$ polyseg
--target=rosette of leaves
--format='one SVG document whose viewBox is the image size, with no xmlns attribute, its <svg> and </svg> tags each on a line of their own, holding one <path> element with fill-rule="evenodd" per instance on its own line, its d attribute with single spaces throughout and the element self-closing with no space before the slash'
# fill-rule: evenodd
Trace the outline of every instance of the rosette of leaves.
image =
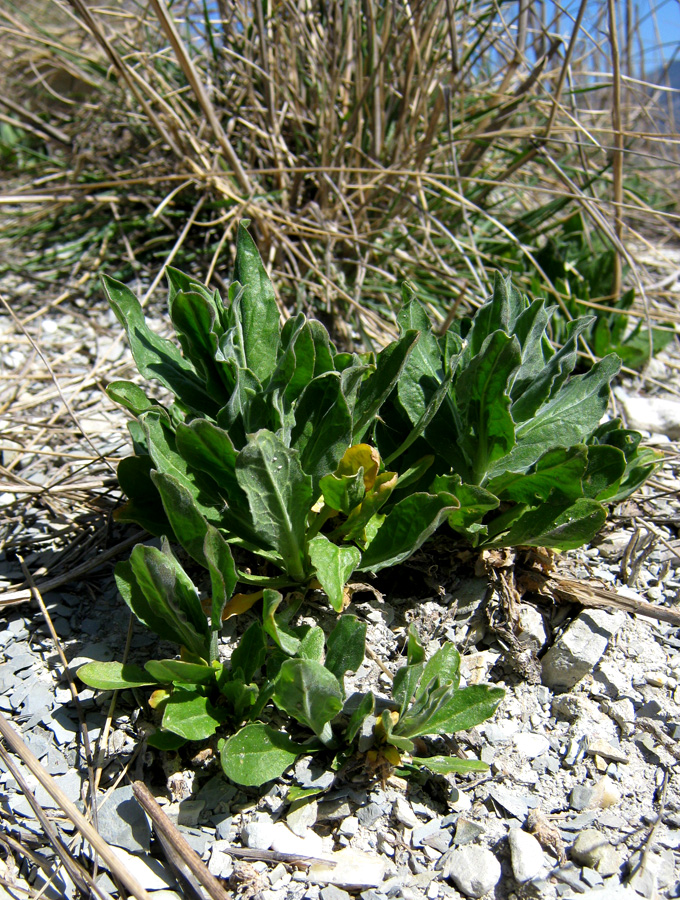
<svg viewBox="0 0 680 900">
<path fill-rule="evenodd" d="M 356 671 L 364 660 L 366 625 L 351 616 L 343 616 L 329 637 L 324 653 L 324 636 L 320 628 L 314 627 L 306 633 L 294 656 L 275 664 L 275 673 L 261 693 L 256 712 L 262 714 L 262 698 L 270 699 L 277 708 L 295 720 L 302 729 L 314 734 L 306 740 L 294 740 L 264 722 L 249 723 L 219 745 L 223 770 L 230 779 L 239 784 L 257 786 L 279 776 L 302 755 L 328 749 L 336 755 L 336 766 L 358 753 L 361 734 L 368 734 L 360 753 L 370 769 L 401 766 L 410 774 L 423 768 L 438 774 L 486 771 L 489 767 L 480 760 L 438 756 L 413 756 L 415 738 L 431 735 L 450 734 L 473 727 L 493 715 L 504 695 L 503 689 L 481 684 L 459 689 L 460 656 L 451 643 L 445 644 L 426 662 L 425 651 L 412 628 L 409 633 L 407 662 L 395 674 L 392 698 L 380 715 L 375 716 L 375 698 L 372 693 L 352 698 L 353 703 L 347 703 L 344 682 L 345 673 Z"/>
<path fill-rule="evenodd" d="M 327 638 L 319 625 L 290 626 L 300 604 L 290 603 L 280 612 L 283 596 L 272 589 L 264 589 L 262 620 L 251 623 L 226 663 L 210 649 L 210 627 L 194 586 L 167 546 L 160 550 L 141 545 L 134 549 L 129 566 L 116 573 L 119 589 L 133 612 L 166 639 L 182 644 L 182 659 L 148 660 L 143 667 L 115 662 L 91 662 L 79 668 L 78 677 L 87 685 L 102 690 L 153 687 L 148 704 L 162 715 L 160 727 L 147 738 L 151 745 L 164 750 L 177 749 L 188 741 L 204 741 L 219 731 L 249 722 L 220 744 L 221 762 L 226 775 L 239 784 L 260 785 L 282 774 L 300 755 L 325 750 L 342 759 L 355 754 L 366 719 L 370 724 L 366 760 L 371 767 L 406 764 L 410 771 L 425 767 L 437 773 L 486 770 L 484 762 L 444 757 L 413 757 L 413 739 L 425 735 L 447 734 L 474 726 L 493 714 L 504 693 L 502 689 L 482 685 L 459 689 L 459 654 L 447 643 L 426 662 L 424 649 L 412 629 L 409 634 L 407 662 L 395 675 L 391 707 L 376 717 L 374 694 L 363 695 L 348 709 L 344 680 L 347 672 L 356 672 L 365 659 L 366 624 L 349 615 L 342 615 Z M 295 722 L 285 733 L 268 723 L 270 703 Z M 154 622 L 154 611 L 159 603 L 169 603 L 172 612 L 163 623 Z"/>
<path fill-rule="evenodd" d="M 586 374 L 574 376 L 578 338 L 593 320 L 588 316 L 569 323 L 561 348 L 555 349 L 548 338 L 552 309 L 541 299 L 531 302 L 497 274 L 493 295 L 471 318 L 455 322 L 443 336 L 436 335 L 425 312 L 409 285 L 404 288 L 404 305 L 398 316 L 401 337 L 415 328 L 422 336 L 407 360 L 394 392 L 383 408 L 373 436 L 387 464 L 413 467 L 429 453 L 436 461 L 424 476 L 430 492 L 443 490 L 457 497 L 461 505 L 447 516 L 450 527 L 472 546 L 489 547 L 528 545 L 567 549 L 587 543 L 598 531 L 606 519 L 605 501 L 618 501 L 628 496 L 648 478 L 660 461 L 655 451 L 640 448 L 640 434 L 622 427 L 619 419 L 600 424 L 608 405 L 611 382 L 622 364 L 614 353 L 594 364 Z"/>
<path fill-rule="evenodd" d="M 317 578 L 336 610 L 342 608 L 344 584 L 355 569 L 377 570 L 410 556 L 459 503 L 444 487 L 436 491 L 404 492 L 414 474 L 384 471 L 379 454 L 364 441 L 418 341 L 418 331 L 409 329 L 380 353 L 361 356 L 336 350 L 323 325 L 300 314 L 282 325 L 272 286 L 254 243 L 243 225 L 238 230 L 235 275 L 226 300 L 176 270 L 168 269 L 170 318 L 177 334 L 177 343 L 159 337 L 147 326 L 141 306 L 129 289 L 109 278 L 103 279 L 109 302 L 125 330 L 139 373 L 170 391 L 173 399 L 167 406 L 149 398 L 142 388 L 126 381 L 110 384 L 107 393 L 136 416 L 130 427 L 136 453 L 120 463 L 117 475 L 129 502 L 117 513 L 120 520 L 137 522 L 152 533 L 179 542 L 197 562 L 208 568 L 203 541 L 208 528 L 273 565 L 281 573 L 268 579 L 241 573 L 239 577 L 262 586 L 304 585 Z"/>
</svg>

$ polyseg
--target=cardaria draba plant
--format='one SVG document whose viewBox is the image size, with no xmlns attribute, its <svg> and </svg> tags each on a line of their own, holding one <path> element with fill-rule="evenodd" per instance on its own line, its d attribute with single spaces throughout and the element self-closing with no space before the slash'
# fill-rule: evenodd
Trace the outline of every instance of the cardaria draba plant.
<svg viewBox="0 0 680 900">
<path fill-rule="evenodd" d="M 622 427 L 619 419 L 600 423 L 607 409 L 611 382 L 622 364 L 615 354 L 604 357 L 585 374 L 573 376 L 579 335 L 591 324 L 592 316 L 570 322 L 563 345 L 556 350 L 548 340 L 552 310 L 541 299 L 531 302 L 497 274 L 493 295 L 470 319 L 457 320 L 443 336 L 436 335 L 423 308 L 408 285 L 404 290 L 404 305 L 398 316 L 401 338 L 413 329 L 422 335 L 406 361 L 395 390 L 383 406 L 374 433 L 375 443 L 388 466 L 398 459 L 401 468 L 413 467 L 429 455 L 435 460 L 414 485 L 425 483 L 430 492 L 445 491 L 459 499 L 459 507 L 448 514 L 448 524 L 466 543 L 480 547 L 528 545 L 568 549 L 587 543 L 601 527 L 606 517 L 604 502 L 624 499 L 646 480 L 659 462 L 656 452 L 639 448 L 640 434 Z"/>
<path fill-rule="evenodd" d="M 119 481 L 129 500 L 117 518 L 137 522 L 152 532 L 178 542 L 199 564 L 208 567 L 203 543 L 207 524 L 228 542 L 261 557 L 268 574 L 239 572 L 239 580 L 264 588 L 308 584 L 316 578 L 337 610 L 343 606 L 343 586 L 355 569 L 375 571 L 409 557 L 459 503 L 446 489 L 411 491 L 413 472 L 386 471 L 376 449 L 365 442 L 386 399 L 393 390 L 420 335 L 411 328 L 377 355 L 337 352 L 322 324 L 300 314 L 281 325 L 273 290 L 252 239 L 242 224 L 238 231 L 235 276 L 226 300 L 175 270 L 169 269 L 169 311 L 179 344 L 159 337 L 147 326 L 139 302 L 125 286 L 106 277 L 103 282 L 111 305 L 125 329 L 139 372 L 170 390 L 173 401 L 167 406 L 148 398 L 143 389 L 129 382 L 114 382 L 107 392 L 136 416 L 130 427 L 136 453 L 119 464 Z"/>
</svg>

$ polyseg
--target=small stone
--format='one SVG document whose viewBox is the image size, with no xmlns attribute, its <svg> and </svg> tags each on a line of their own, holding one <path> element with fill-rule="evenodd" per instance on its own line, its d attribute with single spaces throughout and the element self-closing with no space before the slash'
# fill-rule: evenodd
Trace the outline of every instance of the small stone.
<svg viewBox="0 0 680 900">
<path fill-rule="evenodd" d="M 577 811 L 581 811 L 591 807 L 594 793 L 594 787 L 589 785 L 575 785 L 571 792 L 569 802 L 571 808 Z"/>
<path fill-rule="evenodd" d="M 323 855 L 323 842 L 321 837 L 309 829 L 303 836 L 296 835 L 282 822 L 269 823 L 272 830 L 270 847 L 274 852 L 289 853 L 299 856 L 314 858 Z M 256 849 L 269 849 L 264 847 Z"/>
<path fill-rule="evenodd" d="M 274 824 L 269 817 L 260 817 L 251 820 L 244 825 L 241 830 L 241 840 L 245 847 L 260 850 L 270 850 L 276 833 Z"/>
<path fill-rule="evenodd" d="M 456 828 L 453 843 L 460 846 L 470 843 L 484 833 L 484 828 L 479 824 L 462 816 L 459 816 L 456 824 Z"/>
<path fill-rule="evenodd" d="M 411 837 L 411 845 L 415 848 L 420 847 L 424 840 L 440 830 L 440 820 L 436 819 L 432 819 L 431 821 L 423 825 L 420 825 L 413 830 Z"/>
<path fill-rule="evenodd" d="M 471 898 L 480 898 L 493 889 L 500 879 L 501 875 L 501 865 L 491 851 L 477 846 L 466 846 L 452 851 L 448 859 L 445 876 L 451 880 L 459 891 Z"/>
<path fill-rule="evenodd" d="M 353 837 L 358 832 L 359 826 L 359 819 L 355 816 L 349 816 L 341 822 L 338 830 L 343 835 L 347 837 Z"/>
<path fill-rule="evenodd" d="M 541 650 L 546 644 L 548 637 L 543 617 L 539 611 L 533 606 L 529 604 L 520 604 L 518 615 L 518 638 L 521 644 L 532 648 L 537 651 Z"/>
<path fill-rule="evenodd" d="M 568 885 L 578 893 L 582 893 L 586 889 L 580 877 L 580 871 L 573 862 L 570 862 L 552 871 L 551 875 L 563 883 Z"/>
<path fill-rule="evenodd" d="M 604 884 L 604 878 L 595 870 L 585 866 L 582 870 L 581 875 L 582 879 L 591 887 L 598 887 Z"/>
<path fill-rule="evenodd" d="M 619 803 L 621 798 L 621 793 L 609 776 L 604 776 L 595 786 L 591 803 L 594 808 L 606 809 Z"/>
<path fill-rule="evenodd" d="M 320 890 L 319 895 L 322 900 L 351 900 L 350 895 L 348 892 L 339 888 L 335 885 L 329 885 Z"/>
<path fill-rule="evenodd" d="M 205 801 L 196 799 L 188 799 L 180 802 L 177 823 L 179 825 L 191 827 L 198 825 L 200 816 L 205 807 Z"/>
<path fill-rule="evenodd" d="M 542 679 L 544 684 L 552 689 L 564 691 L 568 690 L 587 674 L 591 673 L 604 653 L 610 640 L 620 628 L 626 619 L 625 613 L 618 611 L 612 614 L 602 610 L 587 610 L 579 615 L 546 653 L 542 661 Z"/>
<path fill-rule="evenodd" d="M 498 723 L 490 723 L 484 726 L 484 734 L 488 742 L 492 744 L 502 744 L 509 743 L 512 739 L 513 735 L 517 732 L 518 728 L 517 724 L 508 720 Z"/>
<path fill-rule="evenodd" d="M 396 821 L 408 828 L 416 828 L 420 823 L 420 821 L 413 811 L 409 803 L 405 798 L 399 796 L 395 801 L 392 808 L 392 814 Z"/>
<path fill-rule="evenodd" d="M 310 867 L 307 878 L 311 882 L 326 884 L 335 884 L 349 889 L 356 889 L 376 887 L 382 885 L 386 870 L 386 860 L 373 854 L 368 854 L 349 847 L 326 855 L 324 860 L 315 861 Z"/>
<path fill-rule="evenodd" d="M 373 801 L 366 806 L 359 809 L 357 815 L 358 821 L 362 826 L 370 828 L 381 816 L 385 814 L 385 810 L 378 804 Z"/>
<path fill-rule="evenodd" d="M 672 440 L 680 438 L 680 401 L 670 396 L 641 397 L 628 394 L 622 387 L 617 387 L 615 392 L 625 411 L 625 419 L 628 427 L 633 429 L 666 436 Z"/>
<path fill-rule="evenodd" d="M 286 823 L 293 833 L 301 837 L 305 835 L 307 829 L 313 827 L 317 820 L 318 810 L 317 800 L 313 799 L 299 804 L 293 804 L 286 816 Z"/>
<path fill-rule="evenodd" d="M 518 796 L 498 785 L 492 785 L 487 792 L 489 796 L 512 816 L 520 819 L 524 819 L 528 813 L 530 807 L 525 797 Z M 535 801 L 532 805 L 537 805 Z"/>
<path fill-rule="evenodd" d="M 335 779 L 334 773 L 320 766 L 311 757 L 305 757 L 296 763 L 294 770 L 296 780 L 301 787 L 306 788 L 318 788 L 326 791 L 333 783 Z"/>
<path fill-rule="evenodd" d="M 107 842 L 131 852 L 148 852 L 150 847 L 150 827 L 145 813 L 135 798 L 131 785 L 115 789 L 108 798 L 98 809 L 97 827 L 100 834 Z"/>
<path fill-rule="evenodd" d="M 585 754 L 586 741 L 584 737 L 579 738 L 570 738 L 562 762 L 565 767 L 570 768 L 575 767 Z"/>
<path fill-rule="evenodd" d="M 511 853 L 511 864 L 516 881 L 521 884 L 540 875 L 547 867 L 547 861 L 541 846 L 535 837 L 519 828 L 510 828 L 508 835 L 508 841 Z"/>
<path fill-rule="evenodd" d="M 513 736 L 513 743 L 516 750 L 526 759 L 531 760 L 547 752 L 550 747 L 550 743 L 548 739 L 545 735 L 537 734 L 530 732 L 521 732 Z"/>
<path fill-rule="evenodd" d="M 587 829 L 578 835 L 572 847 L 571 854 L 574 860 L 597 871 L 601 876 L 605 877 L 616 874 L 619 870 L 623 861 L 620 852 L 607 841 L 603 834 L 595 829 Z"/>
<path fill-rule="evenodd" d="M 615 746 L 611 743 L 600 738 L 596 738 L 588 741 L 586 751 L 589 755 L 602 757 L 604 759 L 619 763 L 629 763 L 629 758 L 620 748 Z"/>
<path fill-rule="evenodd" d="M 120 860 L 133 878 L 139 882 L 140 886 L 149 891 L 157 891 L 175 887 L 175 881 L 171 874 L 156 860 L 149 856 L 137 856 L 121 848 L 113 846 L 111 850 Z"/>
</svg>

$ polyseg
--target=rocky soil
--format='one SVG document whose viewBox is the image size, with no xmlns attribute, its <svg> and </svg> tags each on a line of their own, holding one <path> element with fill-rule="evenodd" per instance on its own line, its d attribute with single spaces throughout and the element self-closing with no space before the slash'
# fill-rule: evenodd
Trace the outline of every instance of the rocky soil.
<svg viewBox="0 0 680 900">
<path fill-rule="evenodd" d="M 542 897 L 647 898 L 680 896 L 680 781 L 677 770 L 680 723 L 680 627 L 612 607 L 598 610 L 531 594 L 515 595 L 509 621 L 507 598 L 481 569 L 443 546 L 418 555 L 393 578 L 354 595 L 353 612 L 366 620 L 374 654 L 357 674 L 352 688 L 382 694 L 403 658 L 406 629 L 413 621 L 430 653 L 446 639 L 460 647 L 466 683 L 492 682 L 508 691 L 493 721 L 440 743 L 439 751 L 480 757 L 491 766 L 487 775 L 430 778 L 420 783 L 355 767 L 335 774 L 310 757 L 263 792 L 238 788 L 221 776 L 212 747 L 179 756 L 148 749 L 143 738 L 151 713 L 131 691 L 118 696 L 94 692 L 75 682 L 76 702 L 68 680 L 83 661 L 121 659 L 127 644 L 131 661 L 144 661 L 153 650 L 149 635 L 130 619 L 115 589 L 110 562 L 92 569 L 97 554 L 135 536 L 110 520 L 119 499 L 111 466 L 128 451 L 124 416 L 105 398 L 103 384 L 135 375 L 110 313 L 74 305 L 43 310 L 21 330 L 8 316 L 0 320 L 2 435 L 0 593 L 0 710 L 70 799 L 90 811 L 95 783 L 97 829 L 155 900 L 190 896 L 178 884 L 146 817 L 132 796 L 130 782 L 142 778 L 187 840 L 233 897 L 269 900 L 361 900 Z M 680 353 L 677 345 L 651 366 L 645 379 L 625 379 L 616 390 L 616 406 L 666 456 L 663 468 L 643 491 L 616 508 L 595 545 L 559 557 L 556 571 L 586 588 L 598 586 L 679 611 L 680 557 L 679 521 Z M 7 760 L 0 759 L 0 897 L 43 896 L 51 898 L 78 896 Z M 90 847 L 17 756 L 11 757 L 73 856 L 92 857 Z M 19 553 L 38 583 L 57 639 L 56 643 L 38 606 L 27 602 Z M 290 786 L 327 788 L 307 802 L 288 802 Z M 124 896 L 100 862 L 96 883 L 109 896 Z"/>
</svg>

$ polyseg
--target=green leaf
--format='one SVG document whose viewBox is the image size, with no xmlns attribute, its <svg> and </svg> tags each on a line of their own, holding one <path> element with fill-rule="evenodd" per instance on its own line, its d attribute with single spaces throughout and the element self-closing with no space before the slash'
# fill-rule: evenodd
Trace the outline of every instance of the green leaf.
<svg viewBox="0 0 680 900">
<path fill-rule="evenodd" d="M 415 493 L 398 502 L 386 516 L 376 535 L 363 553 L 360 570 L 376 572 L 389 565 L 395 565 L 403 561 L 419 548 L 449 514 L 458 507 L 458 502 L 453 495 L 442 493 L 436 495 L 424 493 Z"/>
<path fill-rule="evenodd" d="M 302 626 L 305 630 L 304 634 L 300 636 L 300 645 L 297 654 L 300 658 L 311 660 L 319 663 L 323 663 L 325 640 L 323 629 L 318 626 Z M 299 629 L 299 634 L 302 630 L 303 629 Z"/>
<path fill-rule="evenodd" d="M 158 729 L 153 733 L 148 736 L 147 741 L 148 745 L 154 748 L 165 751 L 174 751 L 182 747 L 186 743 L 186 739 L 174 733 Z"/>
<path fill-rule="evenodd" d="M 78 678 L 90 687 L 102 690 L 114 690 L 154 685 L 156 681 L 153 675 L 150 679 L 143 669 L 133 664 L 124 664 L 116 662 L 92 662 L 80 666 L 77 671 Z"/>
<path fill-rule="evenodd" d="M 215 482 L 208 476 L 200 472 L 191 471 L 177 449 L 175 437 L 167 424 L 155 411 L 144 413 L 141 420 L 145 430 L 150 455 L 156 469 L 161 473 L 171 475 L 190 493 L 200 513 L 209 521 L 219 523 L 218 505 L 215 501 L 217 492 Z"/>
<path fill-rule="evenodd" d="M 485 772 L 489 770 L 488 764 L 476 759 L 464 759 L 453 757 L 434 756 L 432 757 L 412 757 L 411 762 L 415 765 L 426 768 L 435 774 L 444 775 L 456 773 L 457 774 L 466 774 L 472 772 Z"/>
<path fill-rule="evenodd" d="M 343 455 L 352 442 L 352 417 L 342 392 L 340 374 L 329 372 L 313 380 L 301 394 L 295 409 L 295 423 L 291 432 L 290 446 L 299 452 L 302 469 L 313 478 L 313 494 L 317 495 L 319 482 L 322 477 L 334 471 Z"/>
<path fill-rule="evenodd" d="M 368 716 L 374 714 L 375 702 L 374 694 L 366 694 L 352 713 L 349 720 L 345 733 L 346 742 L 350 744 L 354 739 L 361 729 L 363 723 Z"/>
<path fill-rule="evenodd" d="M 488 511 L 498 508 L 500 502 L 498 498 L 484 488 L 478 486 L 461 483 L 460 475 L 438 475 L 434 480 L 430 488 L 431 493 L 445 492 L 456 497 L 460 505 L 448 515 L 448 524 L 454 531 L 465 534 L 470 527 L 481 522 Z"/>
<path fill-rule="evenodd" d="M 343 692 L 337 678 L 320 663 L 305 659 L 289 659 L 284 662 L 279 671 L 272 699 L 280 709 L 311 729 L 319 736 L 324 732 L 324 728 L 343 708 Z"/>
<path fill-rule="evenodd" d="M 114 516 L 116 521 L 137 523 L 155 536 L 165 535 L 173 541 L 175 537 L 160 496 L 151 478 L 153 463 L 148 455 L 137 455 L 123 458 L 118 465 L 117 474 L 120 488 L 128 498 L 127 504 L 115 511 Z"/>
<path fill-rule="evenodd" d="M 219 347 L 219 338 L 222 332 L 212 300 L 197 292 L 178 292 L 169 304 L 171 318 L 186 359 L 190 360 L 204 382 L 207 390 L 214 401 L 221 407 L 228 401 L 233 378 L 223 362 L 215 362 Z"/>
<path fill-rule="evenodd" d="M 197 691 L 175 688 L 172 693 L 165 708 L 162 721 L 163 728 L 191 741 L 204 740 L 213 735 L 222 721 L 217 710 L 208 699 Z"/>
<path fill-rule="evenodd" d="M 233 671 L 240 669 L 243 673 L 244 682 L 250 683 L 259 669 L 264 665 L 267 653 L 267 647 L 266 634 L 259 622 L 255 622 L 250 625 L 241 638 L 238 645 L 234 650 L 231 657 L 231 666 Z"/>
<path fill-rule="evenodd" d="M 311 477 L 303 472 L 296 452 L 287 448 L 279 438 L 270 432 L 262 430 L 250 436 L 247 444 L 236 460 L 236 478 L 247 496 L 253 521 L 264 538 L 281 556 L 285 571 L 294 579 L 302 581 L 306 578 L 305 561 L 305 537 L 307 517 L 314 502 Z"/>
<path fill-rule="evenodd" d="M 271 589 L 264 589 L 263 594 L 263 629 L 285 653 L 291 656 L 299 652 L 300 640 L 289 632 L 287 628 L 277 621 L 274 613 L 284 598 L 279 592 Z"/>
<path fill-rule="evenodd" d="M 593 317 L 583 317 L 569 324 L 562 347 L 541 365 L 538 359 L 532 365 L 523 365 L 518 372 L 511 391 L 513 402 L 511 410 L 515 423 L 522 423 L 532 419 L 541 406 L 553 396 L 564 383 L 574 368 L 577 360 L 577 340 L 593 321 Z"/>
<path fill-rule="evenodd" d="M 520 361 L 519 341 L 514 337 L 497 330 L 486 340 L 481 349 L 455 383 L 455 394 L 466 429 L 465 440 L 472 463 L 471 481 L 475 484 L 480 484 L 492 463 L 512 450 L 515 443 L 515 429 L 510 411 L 509 382 Z"/>
<path fill-rule="evenodd" d="M 181 292 L 195 292 L 199 294 L 207 300 L 211 302 L 217 313 L 219 306 L 218 307 L 219 294 L 216 292 L 212 292 L 201 282 L 192 278 L 174 267 L 168 266 L 165 271 L 165 275 L 169 286 L 169 294 L 168 298 L 169 304 L 172 303 L 177 294 Z"/>
<path fill-rule="evenodd" d="M 214 681 L 216 677 L 216 670 L 210 666 L 186 662 L 182 660 L 149 660 L 143 668 L 157 681 L 163 683 L 198 684 L 205 684 Z"/>
<path fill-rule="evenodd" d="M 395 733 L 403 737 L 412 738 L 429 734 L 452 734 L 458 731 L 468 729 L 483 722 L 494 714 L 505 693 L 503 689 L 480 685 L 474 685 L 456 691 L 452 686 L 444 686 L 431 693 L 430 702 L 417 717 L 409 713 L 396 724 Z"/>
<path fill-rule="evenodd" d="M 237 452 L 227 431 L 205 419 L 196 419 L 188 426 L 182 423 L 178 425 L 176 433 L 176 450 L 186 462 L 189 468 L 197 470 L 210 476 L 217 486 L 217 491 L 213 492 L 214 502 L 219 495 L 225 498 L 226 503 L 220 512 L 220 525 L 257 547 L 266 549 L 270 547 L 258 534 L 252 522 L 247 497 L 237 480 L 236 473 L 236 464 Z"/>
<path fill-rule="evenodd" d="M 321 787 L 303 788 L 297 785 L 290 785 L 285 799 L 289 802 L 291 809 L 295 803 L 296 807 L 303 805 L 300 801 L 306 801 L 324 792 L 327 788 Z"/>
<path fill-rule="evenodd" d="M 125 381 L 114 381 L 107 385 L 106 392 L 110 399 L 126 408 L 136 416 L 150 409 L 165 410 L 159 402 L 148 398 L 144 391 L 137 385 L 131 382 Z"/>
<path fill-rule="evenodd" d="M 226 776 L 235 783 L 246 786 L 259 786 L 280 776 L 294 763 L 298 756 L 305 752 L 306 748 L 293 742 L 288 736 L 266 725 L 260 724 L 249 724 L 225 741 L 220 750 L 222 768 Z"/>
<path fill-rule="evenodd" d="M 235 280 L 241 284 L 244 289 L 240 304 L 241 321 L 244 347 L 247 365 L 262 383 L 274 371 L 279 343 L 280 328 L 279 324 L 280 316 L 272 284 L 264 268 L 258 249 L 243 224 L 239 224 L 236 245 Z"/>
<path fill-rule="evenodd" d="M 283 350 L 267 386 L 267 393 L 282 392 L 287 402 L 291 403 L 297 399 L 314 377 L 316 357 L 316 349 L 311 327 L 301 312 L 297 317 L 288 319 L 283 328 L 281 335 L 281 343 Z"/>
<path fill-rule="evenodd" d="M 533 504 L 540 500 L 545 500 L 554 492 L 574 501 L 583 495 L 582 480 L 586 467 L 587 459 L 586 445 L 578 444 L 568 448 L 561 447 L 550 450 L 541 456 L 528 472 L 524 473 L 507 472 L 487 482 L 486 489 L 503 501 Z"/>
<path fill-rule="evenodd" d="M 207 521 L 200 511 L 192 494 L 177 478 L 169 474 L 155 471 L 151 473 L 151 478 L 161 497 L 165 510 L 178 542 L 196 562 L 207 567 L 203 546 L 209 525 Z"/>
<path fill-rule="evenodd" d="M 604 444 L 587 447 L 587 466 L 583 479 L 583 491 L 586 497 L 597 499 L 601 499 L 601 495 L 606 496 L 611 487 L 612 493 L 616 493 L 616 488 L 624 474 L 626 469 L 626 460 L 623 452 L 616 447 Z"/>
<path fill-rule="evenodd" d="M 460 679 L 460 654 L 452 644 L 447 642 L 437 650 L 425 664 L 418 689 L 415 696 L 416 700 L 423 696 L 432 683 L 436 681 L 438 686 L 451 685 L 457 690 Z"/>
<path fill-rule="evenodd" d="M 215 415 L 219 407 L 212 399 L 192 366 L 173 343 L 156 335 L 146 324 L 142 308 L 134 294 L 123 284 L 107 276 L 103 276 L 103 285 L 109 302 L 118 320 L 125 330 L 136 365 L 142 377 L 157 381 L 174 393 L 178 399 L 185 407 L 210 415 Z"/>
<path fill-rule="evenodd" d="M 354 431 L 352 443 L 358 443 L 367 432 L 381 407 L 396 385 L 408 358 L 420 337 L 418 331 L 408 331 L 397 341 L 391 343 L 378 354 L 375 371 L 368 376 L 361 384 L 354 412 Z"/>
<path fill-rule="evenodd" d="M 129 564 L 131 573 L 139 590 L 126 596 L 124 590 L 128 587 L 125 577 L 128 571 L 125 563 L 116 566 L 116 579 L 122 595 L 137 617 L 160 635 L 180 643 L 197 656 L 204 658 L 208 655 L 208 624 L 194 585 L 169 550 L 164 552 L 145 545 L 136 545 L 131 554 Z"/>
<path fill-rule="evenodd" d="M 355 475 L 343 475 L 329 474 L 320 479 L 319 484 L 325 503 L 328 507 L 348 515 L 361 501 L 365 494 L 363 466 Z"/>
<path fill-rule="evenodd" d="M 308 550 L 311 562 L 316 571 L 317 577 L 333 608 L 338 612 L 342 611 L 344 600 L 344 587 L 349 578 L 361 562 L 361 553 L 358 548 L 351 546 L 343 546 L 337 545 L 328 540 L 324 535 L 318 534 L 309 543 Z"/>
<path fill-rule="evenodd" d="M 339 619 L 335 627 L 328 637 L 327 643 L 325 666 L 333 674 L 341 685 L 346 672 L 356 672 L 364 661 L 367 624 L 350 615 L 343 615 Z"/>
<path fill-rule="evenodd" d="M 440 347 L 433 333 L 430 321 L 422 306 L 408 285 L 404 285 L 404 305 L 397 317 L 401 335 L 405 335 L 410 328 L 421 333 L 420 339 L 410 354 L 397 385 L 399 401 L 406 412 L 412 424 L 416 425 L 426 413 L 433 396 L 444 379 L 443 364 Z"/>
<path fill-rule="evenodd" d="M 228 601 L 233 594 L 238 578 L 234 560 L 229 546 L 217 529 L 209 526 L 204 539 L 203 551 L 211 582 L 211 635 L 209 659 L 211 663 L 219 659 L 218 645 L 219 637 L 222 627 L 222 614 Z"/>
<path fill-rule="evenodd" d="M 610 390 L 610 383 L 619 370 L 620 362 L 615 355 L 610 355 L 599 362 L 585 375 L 575 377 L 562 386 L 550 401 L 541 408 L 534 417 L 516 428 L 517 445 L 507 457 L 499 461 L 489 474 L 492 477 L 505 471 L 525 471 L 548 450 L 558 446 L 569 447 L 579 443 L 595 429 L 607 408 Z"/>
<path fill-rule="evenodd" d="M 399 715 L 401 719 L 404 716 L 408 707 L 412 700 L 421 677 L 424 667 L 424 662 L 418 663 L 408 663 L 397 670 L 394 676 L 392 688 L 392 696 L 395 702 L 399 704 Z"/>
</svg>

